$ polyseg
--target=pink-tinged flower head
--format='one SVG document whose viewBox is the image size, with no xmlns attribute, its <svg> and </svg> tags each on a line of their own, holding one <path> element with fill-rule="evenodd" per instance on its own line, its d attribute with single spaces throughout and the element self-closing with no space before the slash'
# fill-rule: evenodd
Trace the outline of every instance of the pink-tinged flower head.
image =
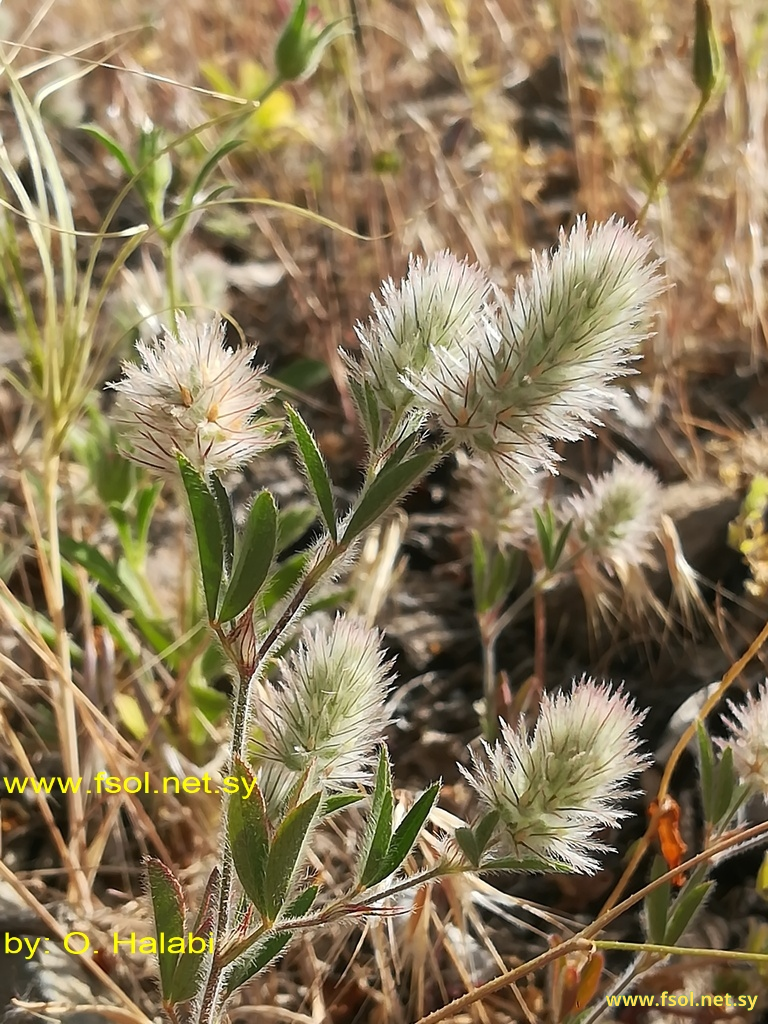
<svg viewBox="0 0 768 1024">
<path fill-rule="evenodd" d="M 339 616 L 329 624 L 309 631 L 296 650 L 280 663 L 281 685 L 267 685 L 257 711 L 256 722 L 260 735 L 256 740 L 256 752 L 265 762 L 260 781 L 272 810 L 308 769 L 316 785 L 334 789 L 351 787 L 368 778 L 376 746 L 388 724 L 384 708 L 386 696 L 393 680 L 381 646 L 379 633 L 356 620 Z"/>
<path fill-rule="evenodd" d="M 724 740 L 720 741 L 720 747 L 728 746 L 732 749 L 734 768 L 741 781 L 750 786 L 763 796 L 768 803 L 768 679 L 758 689 L 757 694 L 749 694 L 745 703 L 740 707 L 729 701 L 728 706 L 732 717 L 725 720 L 731 734 Z"/>
<path fill-rule="evenodd" d="M 557 862 L 576 872 L 591 873 L 599 867 L 595 855 L 606 848 L 595 836 L 605 826 L 615 826 L 626 815 L 619 803 L 627 794 L 629 783 L 645 763 L 636 733 L 644 717 L 622 690 L 583 677 L 568 694 L 544 695 L 539 718 L 532 735 L 526 732 L 523 721 L 516 730 L 503 722 L 501 739 L 494 745 L 485 744 L 485 758 L 474 758 L 470 771 L 463 772 L 487 810 L 499 813 L 495 856 L 529 862 Z"/>
<path fill-rule="evenodd" d="M 493 329 L 473 333 L 465 346 L 440 351 L 431 365 L 406 372 L 409 386 L 452 437 L 495 462 L 503 474 L 514 479 L 543 467 L 553 471 L 556 458 L 551 441 L 575 440 L 589 432 L 589 425 L 599 423 L 599 414 L 614 405 L 611 381 L 629 371 L 638 346 L 648 335 L 649 308 L 663 289 L 657 263 L 650 260 L 650 242 L 616 219 L 590 228 L 582 217 L 568 236 L 561 232 L 560 247 L 554 254 L 533 255 L 531 271 L 518 281 L 513 299 L 502 298 Z"/>
<path fill-rule="evenodd" d="M 572 536 L 574 544 L 583 545 L 588 553 L 608 570 L 622 574 L 625 569 L 648 564 L 652 559 L 652 548 L 660 523 L 662 508 L 662 489 L 657 475 L 650 469 L 620 456 L 610 471 L 597 478 L 590 476 L 588 484 L 580 494 L 569 499 L 566 508 L 566 516 L 573 520 Z"/>
<path fill-rule="evenodd" d="M 255 417 L 275 394 L 263 385 L 262 372 L 251 367 L 254 349 L 224 349 L 225 322 L 193 322 L 178 313 L 175 332 L 167 331 L 152 343 L 137 342 L 136 348 L 141 363 L 123 363 L 123 379 L 109 385 L 119 392 L 115 418 L 124 431 L 127 456 L 158 472 L 176 471 L 176 454 L 181 453 L 204 474 L 238 468 L 275 445 L 278 423 Z"/>
<path fill-rule="evenodd" d="M 406 277 L 397 284 L 390 279 L 382 283 L 380 299 L 372 295 L 373 314 L 366 325 L 358 324 L 356 330 L 361 346 L 361 363 L 353 370 L 368 380 L 384 409 L 401 412 L 414 402 L 414 393 L 409 381 L 429 371 L 442 352 L 460 351 L 467 346 L 476 346 L 486 324 L 486 299 L 491 283 L 480 269 L 444 251 L 425 262 L 420 257 L 411 257 Z"/>
</svg>

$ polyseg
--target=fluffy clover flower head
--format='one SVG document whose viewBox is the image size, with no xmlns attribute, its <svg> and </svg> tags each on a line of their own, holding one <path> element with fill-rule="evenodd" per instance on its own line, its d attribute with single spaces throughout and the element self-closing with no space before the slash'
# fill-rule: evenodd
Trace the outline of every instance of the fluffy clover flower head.
<svg viewBox="0 0 768 1024">
<path fill-rule="evenodd" d="M 729 746 L 732 750 L 735 770 L 741 781 L 760 793 L 768 804 L 768 679 L 758 689 L 757 694 L 749 694 L 745 703 L 739 707 L 729 700 L 728 705 L 732 717 L 724 720 L 731 734 L 724 740 L 718 741 L 721 747 Z"/>
<path fill-rule="evenodd" d="M 616 218 L 590 228 L 582 217 L 568 235 L 561 231 L 560 246 L 554 254 L 533 255 L 530 274 L 518 280 L 513 299 L 501 298 L 493 329 L 472 333 L 464 345 L 439 350 L 430 364 L 407 371 L 405 377 L 413 392 L 438 419 L 449 436 L 491 459 L 502 473 L 513 480 L 544 467 L 554 472 L 557 457 L 552 447 L 552 440 L 575 440 L 588 433 L 590 424 L 599 424 L 599 413 L 614 406 L 612 380 L 629 372 L 639 344 L 648 336 L 647 322 L 652 302 L 663 291 L 657 263 L 650 260 L 650 242 Z"/>
<path fill-rule="evenodd" d="M 661 521 L 662 507 L 662 488 L 657 475 L 650 469 L 620 456 L 610 471 L 597 478 L 590 476 L 588 484 L 580 495 L 571 497 L 566 504 L 567 514 L 573 521 L 574 542 L 584 545 L 589 553 L 610 572 L 648 564 L 652 559 L 652 546 Z"/>
<path fill-rule="evenodd" d="M 492 463 L 472 457 L 461 466 L 458 475 L 461 485 L 457 504 L 467 530 L 476 532 L 483 541 L 506 552 L 524 548 L 536 536 L 535 519 L 532 511 L 540 506 L 543 500 L 541 475 L 519 480 L 514 487 L 497 472 Z"/>
<path fill-rule="evenodd" d="M 257 725 L 260 732 L 255 745 L 257 755 L 265 761 L 260 779 L 268 805 L 278 804 L 308 769 L 315 784 L 332 789 L 346 788 L 368 778 L 376 746 L 388 724 L 385 709 L 386 696 L 392 681 L 390 669 L 380 645 L 380 634 L 357 620 L 340 616 L 332 622 L 308 631 L 299 646 L 279 665 L 282 685 L 267 685 L 257 715 Z"/>
<path fill-rule="evenodd" d="M 418 257 L 410 257 L 407 275 L 398 285 L 391 279 L 382 283 L 380 299 L 372 295 L 373 314 L 366 325 L 358 323 L 356 328 L 361 350 L 361 364 L 351 364 L 355 373 L 369 381 L 384 409 L 401 412 L 413 404 L 414 396 L 409 382 L 412 376 L 417 378 L 434 366 L 440 352 L 460 351 L 467 345 L 476 346 L 488 325 L 486 301 L 491 283 L 479 268 L 444 251 L 425 261 Z"/>
<path fill-rule="evenodd" d="M 225 325 L 223 321 L 195 322 L 178 313 L 175 332 L 167 331 L 151 343 L 137 342 L 140 363 L 124 362 L 122 379 L 109 385 L 119 393 L 115 416 L 125 435 L 127 456 L 160 473 L 177 470 L 176 454 L 180 452 L 204 474 L 239 468 L 274 445 L 279 424 L 273 420 L 255 419 L 256 414 L 275 394 L 263 385 L 262 371 L 252 368 L 253 349 L 232 350 L 224 348 Z"/>
<path fill-rule="evenodd" d="M 501 857 L 545 865 L 554 861 L 580 873 L 593 873 L 599 866 L 595 855 L 606 848 L 595 836 L 604 827 L 617 825 L 626 814 L 619 801 L 628 794 L 629 780 L 639 772 L 646 759 L 639 752 L 637 730 L 644 717 L 622 690 L 583 677 L 569 692 L 543 696 L 539 719 L 532 734 L 527 733 L 522 720 L 517 730 L 503 722 L 501 737 L 493 746 L 485 743 L 485 758 L 474 757 L 471 769 L 463 772 L 487 810 L 499 813 L 496 854 Z"/>
</svg>

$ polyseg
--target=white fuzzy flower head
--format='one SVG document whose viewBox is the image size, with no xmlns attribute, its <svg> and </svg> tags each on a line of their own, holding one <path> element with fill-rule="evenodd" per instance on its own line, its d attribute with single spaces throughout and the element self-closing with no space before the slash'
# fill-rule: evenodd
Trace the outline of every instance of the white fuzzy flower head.
<svg viewBox="0 0 768 1024">
<path fill-rule="evenodd" d="M 438 352 L 460 351 L 467 345 L 475 345 L 485 328 L 487 295 L 490 288 L 490 281 L 479 268 L 445 251 L 424 262 L 420 257 L 410 258 L 407 276 L 397 285 L 390 279 L 382 283 L 380 300 L 372 295 L 373 314 L 366 325 L 358 324 L 356 329 L 361 349 L 361 362 L 352 370 L 369 381 L 383 407 L 400 412 L 413 403 L 413 393 L 403 375 L 419 377 L 434 364 Z"/>
<path fill-rule="evenodd" d="M 316 784 L 330 789 L 347 788 L 368 778 L 376 746 L 388 724 L 384 708 L 387 693 L 392 681 L 380 644 L 379 633 L 356 620 L 339 616 L 332 622 L 309 631 L 297 649 L 279 664 L 282 686 L 268 685 L 258 710 L 256 724 L 260 732 L 255 745 L 257 755 L 266 762 L 260 780 L 269 806 L 279 803 L 308 768 Z"/>
<path fill-rule="evenodd" d="M 768 804 L 768 679 L 758 688 L 757 695 L 749 694 L 745 703 L 740 707 L 729 701 L 728 705 L 732 718 L 725 720 L 731 734 L 719 743 L 721 747 L 729 746 L 732 750 L 735 770 L 741 780 L 763 796 Z"/>
<path fill-rule="evenodd" d="M 493 464 L 473 457 L 461 465 L 457 475 L 461 484 L 457 503 L 463 518 L 463 525 L 467 530 L 476 532 L 486 543 L 497 547 L 504 552 L 525 548 L 536 534 L 533 510 L 541 505 L 543 499 L 541 490 L 542 478 L 538 476 L 521 480 L 514 487 L 499 474 Z"/>
<path fill-rule="evenodd" d="M 616 825 L 626 815 L 619 802 L 627 794 L 629 781 L 645 763 L 636 733 L 643 717 L 622 690 L 584 678 L 574 683 L 570 693 L 543 696 L 540 717 L 531 736 L 521 722 L 518 731 L 503 722 L 501 739 L 493 746 L 484 743 L 486 759 L 473 758 L 473 765 L 463 774 L 478 793 L 486 809 L 499 813 L 496 855 L 523 861 L 557 862 L 578 873 L 591 873 L 599 867 L 595 855 L 606 847 L 594 837 L 603 827 Z"/>
<path fill-rule="evenodd" d="M 620 456 L 610 471 L 597 478 L 590 476 L 588 484 L 580 494 L 569 499 L 566 505 L 566 516 L 573 521 L 572 536 L 574 544 L 586 547 L 587 552 L 608 570 L 624 575 L 626 569 L 649 564 L 652 560 L 652 548 L 660 524 L 662 511 L 662 487 L 656 474 L 648 468 Z"/>
<path fill-rule="evenodd" d="M 274 445 L 278 426 L 275 421 L 254 418 L 274 393 L 264 386 L 261 371 L 252 368 L 253 349 L 230 350 L 223 347 L 225 325 L 223 321 L 193 322 L 178 313 L 175 332 L 167 331 L 152 343 L 137 342 L 136 348 L 141 363 L 123 363 L 123 378 L 109 385 L 119 392 L 115 418 L 124 433 L 127 456 L 160 473 L 177 470 L 176 454 L 180 452 L 204 474 L 239 468 Z"/>
<path fill-rule="evenodd" d="M 590 229 L 582 217 L 568 236 L 561 232 L 559 249 L 552 255 L 533 255 L 531 272 L 518 281 L 513 299 L 502 301 L 496 317 L 496 329 L 474 334 L 468 346 L 439 352 L 435 363 L 420 375 L 417 368 L 407 376 L 410 386 L 451 437 L 493 460 L 511 480 L 545 467 L 553 472 L 556 456 L 550 443 L 554 440 L 576 441 L 598 422 L 600 413 L 614 406 L 612 380 L 630 371 L 629 363 L 637 357 L 637 347 L 648 335 L 647 323 L 653 302 L 663 289 L 657 263 L 650 260 L 650 242 L 615 218 Z"/>
</svg>

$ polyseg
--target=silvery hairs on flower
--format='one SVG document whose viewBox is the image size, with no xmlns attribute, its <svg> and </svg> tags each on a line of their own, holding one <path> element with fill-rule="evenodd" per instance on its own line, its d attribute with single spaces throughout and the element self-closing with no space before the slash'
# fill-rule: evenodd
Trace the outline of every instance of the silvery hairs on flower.
<svg viewBox="0 0 768 1024">
<path fill-rule="evenodd" d="M 732 749 L 734 768 L 741 781 L 758 793 L 768 802 L 768 679 L 758 689 L 756 694 L 749 693 L 745 703 L 739 706 L 731 701 L 727 702 L 731 717 L 724 719 L 730 734 L 724 739 L 716 741 L 721 748 L 728 746 Z"/>
<path fill-rule="evenodd" d="M 381 299 L 372 294 L 373 314 L 366 324 L 358 323 L 356 329 L 361 351 L 361 363 L 356 363 L 342 353 L 352 371 L 359 377 L 368 379 L 383 407 L 393 412 L 401 412 L 414 404 L 413 389 L 407 384 L 404 375 L 418 377 L 435 366 L 439 352 L 461 351 L 465 346 L 476 346 L 487 328 L 489 315 L 487 300 L 491 286 L 489 280 L 480 268 L 445 251 L 427 260 L 411 256 L 406 277 L 397 284 L 390 278 L 381 285 Z"/>
<path fill-rule="evenodd" d="M 403 359 L 403 382 L 427 411 L 435 415 L 449 436 L 493 461 L 512 482 L 543 467 L 554 472 L 557 457 L 552 447 L 552 440 L 575 440 L 589 432 L 589 425 L 599 424 L 600 413 L 614 406 L 612 380 L 629 372 L 640 343 L 650 335 L 647 325 L 652 301 L 664 290 L 657 262 L 650 261 L 651 243 L 621 221 L 613 219 L 590 229 L 582 217 L 568 236 L 561 231 L 559 249 L 553 254 L 533 255 L 530 274 L 518 280 L 513 298 L 500 297 L 493 321 L 467 333 L 461 344 L 435 348 L 432 358 L 412 367 Z"/>
<path fill-rule="evenodd" d="M 639 752 L 638 729 L 644 716 L 622 690 L 585 678 L 574 682 L 570 693 L 544 694 L 539 717 L 532 735 L 528 734 L 522 721 L 516 730 L 502 722 L 500 739 L 492 746 L 484 742 L 485 758 L 474 756 L 470 770 L 461 769 L 487 810 L 498 812 L 500 821 L 495 835 L 498 856 L 528 862 L 556 862 L 578 873 L 591 873 L 599 867 L 595 854 L 607 849 L 595 836 L 603 827 L 616 825 L 627 813 L 620 808 L 620 800 L 628 794 L 629 783 L 647 761 Z"/>
<path fill-rule="evenodd" d="M 544 499 L 542 491 L 543 476 L 539 474 L 519 481 L 516 487 L 511 487 L 490 462 L 458 452 L 457 457 L 458 467 L 456 476 L 460 486 L 457 498 L 457 506 L 465 529 L 476 532 L 485 543 L 493 545 L 505 552 L 524 548 L 537 536 L 533 510 L 540 507 Z"/>
<path fill-rule="evenodd" d="M 321 788 L 333 790 L 350 788 L 369 778 L 375 750 L 388 723 L 384 702 L 393 680 L 381 646 L 380 634 L 360 621 L 340 615 L 336 619 L 307 631 L 298 647 L 279 663 L 280 685 L 269 683 L 263 689 L 254 720 L 255 754 L 264 761 L 259 778 L 270 813 L 276 811 L 305 771 L 310 771 L 306 786 L 314 792 Z"/>
<path fill-rule="evenodd" d="M 228 349 L 223 346 L 226 327 L 224 320 L 192 321 L 182 314 L 176 314 L 176 331 L 167 330 L 151 343 L 136 342 L 140 363 L 124 362 L 122 379 L 107 385 L 119 392 L 114 418 L 124 430 L 125 454 L 158 473 L 176 472 L 176 453 L 181 453 L 203 474 L 239 468 L 274 445 L 279 425 L 274 420 L 254 418 L 275 393 L 263 385 L 262 370 L 252 368 L 254 348 Z"/>
<path fill-rule="evenodd" d="M 657 474 L 650 469 L 633 462 L 623 455 L 618 457 L 610 471 L 598 477 L 590 476 L 587 484 L 580 494 L 567 499 L 564 510 L 565 517 L 573 521 L 572 534 L 573 544 L 586 547 L 586 552 L 610 572 L 621 575 L 626 568 L 648 565 L 652 562 L 652 549 L 661 520 L 663 491 Z"/>
</svg>

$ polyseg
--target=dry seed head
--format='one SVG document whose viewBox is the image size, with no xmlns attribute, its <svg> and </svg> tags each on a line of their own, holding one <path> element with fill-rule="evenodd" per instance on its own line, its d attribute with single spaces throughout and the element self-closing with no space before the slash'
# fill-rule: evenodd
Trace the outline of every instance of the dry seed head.
<svg viewBox="0 0 768 1024">
<path fill-rule="evenodd" d="M 124 362 L 122 379 L 109 385 L 120 393 L 114 417 L 124 432 L 127 456 L 160 473 L 176 471 L 176 453 L 181 453 L 204 474 L 238 468 L 274 446 L 279 426 L 277 421 L 253 418 L 275 394 L 263 385 L 262 371 L 252 368 L 253 349 L 228 350 L 223 345 L 226 324 L 222 321 L 195 322 L 178 313 L 175 332 L 167 331 L 151 343 L 137 342 L 138 363 Z"/>
<path fill-rule="evenodd" d="M 499 812 L 496 855 L 523 860 L 556 861 L 579 873 L 592 873 L 599 866 L 595 855 L 606 848 L 594 837 L 603 827 L 617 825 L 626 814 L 619 803 L 627 795 L 629 783 L 645 763 L 636 733 L 644 717 L 622 690 L 585 678 L 574 682 L 570 693 L 543 696 L 540 717 L 531 736 L 521 721 L 517 730 L 502 722 L 502 738 L 494 745 L 484 744 L 486 757 L 474 758 L 470 770 L 463 773 L 479 795 L 486 810 Z"/>
</svg>

